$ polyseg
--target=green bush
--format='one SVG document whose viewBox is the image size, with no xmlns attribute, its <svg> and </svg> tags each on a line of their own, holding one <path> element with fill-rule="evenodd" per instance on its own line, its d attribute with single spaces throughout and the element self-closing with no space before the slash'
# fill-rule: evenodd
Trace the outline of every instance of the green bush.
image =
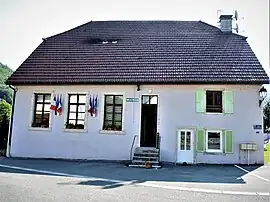
<svg viewBox="0 0 270 202">
<path fill-rule="evenodd" d="M 11 105 L 9 103 L 2 99 L 0 99 L 0 123 L 2 123 L 4 121 L 9 121 L 11 113 Z"/>
</svg>

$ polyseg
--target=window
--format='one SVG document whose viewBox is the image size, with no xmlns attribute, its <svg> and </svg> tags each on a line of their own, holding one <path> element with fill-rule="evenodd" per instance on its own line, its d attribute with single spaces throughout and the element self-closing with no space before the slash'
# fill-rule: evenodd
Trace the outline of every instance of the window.
<svg viewBox="0 0 270 202">
<path fill-rule="evenodd" d="M 222 91 L 206 91 L 206 112 L 215 113 L 222 113 Z"/>
<path fill-rule="evenodd" d="M 105 95 L 104 113 L 104 117 L 103 130 L 112 130 L 121 131 L 122 129 L 122 122 L 123 104 L 123 96 L 121 95 Z"/>
<path fill-rule="evenodd" d="M 208 130 L 210 131 L 206 131 L 206 151 L 209 152 L 222 152 L 222 131 L 212 131 Z"/>
<path fill-rule="evenodd" d="M 34 110 L 33 114 L 32 127 L 49 128 L 50 116 L 50 110 L 51 98 L 51 94 L 36 94 L 38 93 L 34 94 Z"/>
<path fill-rule="evenodd" d="M 180 134 L 180 149 L 183 150 L 191 150 L 191 131 L 181 131 Z"/>
<path fill-rule="evenodd" d="M 69 94 L 68 99 L 68 110 L 66 126 L 67 129 L 84 129 L 85 127 L 85 122 L 86 100 L 86 95 L 84 94 Z"/>
<path fill-rule="evenodd" d="M 156 95 L 143 95 L 142 98 L 142 104 L 158 104 L 158 96 Z"/>
</svg>

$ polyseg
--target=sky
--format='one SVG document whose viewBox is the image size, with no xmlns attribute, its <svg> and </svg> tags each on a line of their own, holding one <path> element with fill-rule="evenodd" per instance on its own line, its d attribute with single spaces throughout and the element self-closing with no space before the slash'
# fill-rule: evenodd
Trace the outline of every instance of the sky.
<svg viewBox="0 0 270 202">
<path fill-rule="evenodd" d="M 17 69 L 20 65 L 42 41 L 42 39 L 62 32 L 90 21 L 99 20 L 200 20 L 215 26 L 217 26 L 217 10 L 222 10 L 228 13 L 236 9 L 238 10 L 239 17 L 238 21 L 239 27 L 239 34 L 248 37 L 248 42 L 266 71 L 270 76 L 269 61 L 269 0 L 132 0 L 75 0 L 12 0 L 0 0 L 0 62 L 7 65 L 13 70 Z"/>
</svg>

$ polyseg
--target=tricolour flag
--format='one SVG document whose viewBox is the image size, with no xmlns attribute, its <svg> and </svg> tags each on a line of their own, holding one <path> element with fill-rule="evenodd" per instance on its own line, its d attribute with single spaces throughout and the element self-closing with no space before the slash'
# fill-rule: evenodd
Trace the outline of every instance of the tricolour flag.
<svg viewBox="0 0 270 202">
<path fill-rule="evenodd" d="M 53 101 L 52 99 L 50 109 L 51 110 L 55 111 L 57 109 L 56 106 L 56 97 L 54 93 L 53 97 Z"/>
<path fill-rule="evenodd" d="M 57 99 L 56 110 L 59 116 L 62 114 L 62 96 L 61 95 L 57 97 Z"/>
<path fill-rule="evenodd" d="M 96 96 L 93 103 L 93 116 L 96 117 L 97 117 L 97 96 Z"/>
<path fill-rule="evenodd" d="M 88 111 L 91 115 L 92 117 L 93 115 L 93 108 L 92 104 L 93 106 L 91 96 L 90 94 L 89 98 L 89 102 Z"/>
</svg>

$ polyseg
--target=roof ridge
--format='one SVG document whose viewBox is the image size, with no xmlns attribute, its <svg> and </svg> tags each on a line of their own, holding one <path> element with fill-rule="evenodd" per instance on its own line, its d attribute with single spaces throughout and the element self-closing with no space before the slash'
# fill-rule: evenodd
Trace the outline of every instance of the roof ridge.
<svg viewBox="0 0 270 202">
<path fill-rule="evenodd" d="M 213 28 L 214 29 L 215 29 L 220 32 L 222 31 L 217 27 L 215 26 L 200 20 L 198 22 Z"/>
<path fill-rule="evenodd" d="M 190 21 L 188 20 L 96 20 L 94 21 L 92 20 L 90 21 L 80 25 L 67 30 L 59 33 L 57 34 L 52 35 L 48 37 L 42 38 L 44 40 L 50 39 L 54 37 L 58 36 L 62 34 L 64 34 L 79 28 L 89 24 L 91 23 L 100 22 L 191 22 L 196 23 L 194 22 L 198 23 L 200 21 L 194 20 L 195 21 L 191 20 Z"/>
<path fill-rule="evenodd" d="M 67 30 L 59 33 L 57 34 L 55 34 L 51 36 L 44 38 L 41 39 L 45 40 L 58 36 L 62 34 L 64 34 L 68 32 L 72 31 L 76 29 L 84 26 L 91 23 L 92 22 L 94 22 L 92 20 L 90 21 L 80 25 Z"/>
</svg>

